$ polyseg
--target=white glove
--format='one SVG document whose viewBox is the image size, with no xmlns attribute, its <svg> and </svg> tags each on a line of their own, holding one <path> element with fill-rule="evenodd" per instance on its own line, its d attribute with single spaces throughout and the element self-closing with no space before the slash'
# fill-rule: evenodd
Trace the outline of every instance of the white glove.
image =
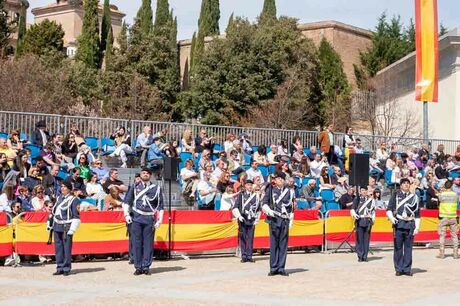
<svg viewBox="0 0 460 306">
<path fill-rule="evenodd" d="M 260 215 L 261 217 L 261 213 L 260 210 L 257 214 L 254 224 L 255 225 L 257 225 L 259 223 Z"/>
<path fill-rule="evenodd" d="M 128 217 L 130 213 L 130 208 L 129 204 L 125 203 L 122 203 L 122 208 L 124 213 L 125 219 L 127 215 Z"/>
<path fill-rule="evenodd" d="M 353 208 L 350 212 L 351 216 L 356 220 L 360 219 L 359 218 L 359 215 L 357 214 L 356 213 L 354 209 Z"/>
<path fill-rule="evenodd" d="M 292 213 L 290 213 L 289 218 L 290 219 L 289 224 L 289 228 L 292 228 L 294 220 L 294 214 Z"/>
<path fill-rule="evenodd" d="M 263 205 L 262 209 L 264 213 L 268 216 L 273 217 L 275 216 L 274 211 L 267 205 Z"/>
<path fill-rule="evenodd" d="M 245 219 L 240 215 L 237 219 L 241 222 L 244 222 Z"/>
<path fill-rule="evenodd" d="M 154 224 L 154 228 L 157 229 L 161 226 L 161 222 L 159 221 L 158 221 Z"/>
<path fill-rule="evenodd" d="M 392 211 L 387 211 L 386 214 L 388 218 L 393 225 L 395 225 L 399 222 L 398 221 L 394 216 Z"/>
<path fill-rule="evenodd" d="M 68 236 L 73 236 L 74 233 L 76 233 L 72 230 L 69 230 L 67 233 Z"/>
<path fill-rule="evenodd" d="M 413 234 L 414 236 L 418 234 L 419 233 L 420 225 L 421 221 L 420 218 L 416 218 L 415 221 L 415 225 L 416 227 Z"/>
<path fill-rule="evenodd" d="M 164 212 L 164 210 L 160 210 L 158 213 L 157 220 L 155 224 L 154 225 L 155 229 L 157 229 L 161 226 L 163 218 Z"/>
<path fill-rule="evenodd" d="M 125 220 L 127 224 L 131 224 L 132 223 L 132 219 L 130 215 L 125 215 Z"/>
<path fill-rule="evenodd" d="M 373 225 L 375 222 L 375 217 L 376 219 L 375 214 L 373 214 L 371 218 L 372 220 Z"/>
<path fill-rule="evenodd" d="M 50 223 L 51 222 L 47 221 L 46 225 L 46 229 L 49 233 L 52 229 L 52 226 L 51 228 Z"/>
</svg>

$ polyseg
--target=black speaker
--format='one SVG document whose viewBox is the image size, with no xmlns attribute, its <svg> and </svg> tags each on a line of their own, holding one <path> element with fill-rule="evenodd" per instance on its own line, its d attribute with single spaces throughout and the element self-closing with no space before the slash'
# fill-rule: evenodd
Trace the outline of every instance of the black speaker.
<svg viewBox="0 0 460 306">
<path fill-rule="evenodd" d="M 180 158 L 168 157 L 167 156 L 164 160 L 163 171 L 163 176 L 164 180 L 169 180 L 176 181 L 177 179 L 178 169 L 180 161 Z"/>
<path fill-rule="evenodd" d="M 352 186 L 368 186 L 369 178 L 369 154 L 356 154 L 354 153 L 349 155 L 349 184 Z"/>
</svg>

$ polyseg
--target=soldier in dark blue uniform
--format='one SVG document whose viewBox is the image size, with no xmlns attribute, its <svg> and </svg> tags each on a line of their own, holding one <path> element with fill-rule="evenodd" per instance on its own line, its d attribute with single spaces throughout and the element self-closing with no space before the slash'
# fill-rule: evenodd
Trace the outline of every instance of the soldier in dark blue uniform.
<svg viewBox="0 0 460 306">
<path fill-rule="evenodd" d="M 288 242 L 289 228 L 291 228 L 294 220 L 293 202 L 295 198 L 294 191 L 285 184 L 285 174 L 282 172 L 277 172 L 274 176 L 274 184 L 268 186 L 264 196 L 262 209 L 267 216 L 266 222 L 269 223 L 270 239 L 270 271 L 268 275 L 271 276 L 278 274 L 284 276 L 290 275 L 285 271 L 285 267 L 288 247 Z"/>
<path fill-rule="evenodd" d="M 420 226 L 420 215 L 418 198 L 416 195 L 409 192 L 410 182 L 407 178 L 403 178 L 400 182 L 401 189 L 396 192 L 390 199 L 387 210 L 387 215 L 389 219 L 393 224 L 394 232 L 394 264 L 397 276 L 405 275 L 412 276 L 411 265 L 412 267 L 412 251 L 414 236 L 418 234 Z"/>
<path fill-rule="evenodd" d="M 124 201 L 123 208 L 126 222 L 130 227 L 130 235 L 132 240 L 133 252 L 133 258 L 135 269 L 134 275 L 150 274 L 149 269 L 152 263 L 153 255 L 154 230 L 160 227 L 163 217 L 164 210 L 163 201 L 163 193 L 159 185 L 151 183 L 151 170 L 147 168 L 143 168 L 140 174 L 141 181 L 136 183 L 129 189 Z"/>
<path fill-rule="evenodd" d="M 360 189 L 360 196 L 353 201 L 352 208 L 350 212 L 352 217 L 356 220 L 355 229 L 356 227 L 356 250 L 358 257 L 358 262 L 367 262 L 370 240 L 371 229 L 373 224 L 375 220 L 375 203 L 372 197 L 368 197 L 368 191 L 367 186 L 365 187 L 361 186 Z"/>
<path fill-rule="evenodd" d="M 258 222 L 260 217 L 260 210 L 261 208 L 259 194 L 253 191 L 253 180 L 246 180 L 244 186 L 245 190 L 240 193 L 237 198 L 234 209 L 232 211 L 234 216 L 238 219 L 239 227 L 239 243 L 241 251 L 241 262 L 256 262 L 252 259 L 253 249 L 253 245 L 255 226 Z"/>
<path fill-rule="evenodd" d="M 61 275 L 68 276 L 71 270 L 72 246 L 73 236 L 80 224 L 80 217 L 79 210 L 80 200 L 72 194 L 72 183 L 65 181 L 61 183 L 61 194 L 58 198 L 56 203 L 53 208 L 52 213 L 47 223 L 47 231 L 54 230 L 55 251 L 57 270 L 53 275 Z"/>
</svg>

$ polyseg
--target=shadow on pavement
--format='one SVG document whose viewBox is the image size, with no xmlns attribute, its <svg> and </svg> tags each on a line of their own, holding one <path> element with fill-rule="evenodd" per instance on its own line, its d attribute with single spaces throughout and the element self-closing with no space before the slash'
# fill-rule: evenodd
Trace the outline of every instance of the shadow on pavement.
<svg viewBox="0 0 460 306">
<path fill-rule="evenodd" d="M 296 269 L 286 269 L 286 273 L 287 272 L 290 274 L 300 273 L 309 271 L 308 269 L 298 268 Z"/>
<path fill-rule="evenodd" d="M 96 268 L 91 268 L 73 269 L 71 272 L 71 274 L 76 274 L 87 273 L 98 272 L 106 270 L 106 269 L 102 267 L 98 267 Z"/>
<path fill-rule="evenodd" d="M 424 273 L 428 272 L 428 270 L 416 268 L 413 268 L 412 271 L 413 274 Z"/>
<path fill-rule="evenodd" d="M 156 274 L 168 272 L 173 272 L 178 271 L 185 270 L 185 268 L 180 266 L 176 266 L 172 267 L 161 267 L 150 269 L 150 271 L 152 274 Z"/>
<path fill-rule="evenodd" d="M 374 257 L 373 255 L 372 257 L 368 257 L 367 259 L 369 262 L 381 260 L 384 258 L 382 257 L 376 256 Z"/>
</svg>

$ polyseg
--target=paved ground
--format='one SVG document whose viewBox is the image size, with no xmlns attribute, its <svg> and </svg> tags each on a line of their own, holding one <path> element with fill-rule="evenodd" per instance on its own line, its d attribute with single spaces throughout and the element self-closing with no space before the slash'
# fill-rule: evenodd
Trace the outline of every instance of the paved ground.
<svg viewBox="0 0 460 306">
<path fill-rule="evenodd" d="M 50 275 L 54 272 L 54 265 L 38 266 L 27 266 L 16 268 L 0 267 L 0 305 L 136 305 L 166 304 L 173 305 L 231 305 L 240 304 L 261 305 L 265 304 L 284 305 L 306 304 L 311 305 L 419 305 L 440 305 L 444 303 L 457 304 L 460 298 L 458 283 L 460 271 L 460 260 L 454 261 L 451 256 L 443 260 L 435 259 L 437 250 L 429 249 L 418 249 L 414 255 L 414 277 L 395 277 L 392 263 L 392 251 L 375 251 L 369 263 L 358 263 L 354 254 L 347 253 L 335 254 L 311 254 L 297 253 L 288 255 L 287 270 L 292 274 L 288 277 L 267 277 L 268 267 L 268 256 L 256 256 L 257 262 L 241 264 L 236 257 L 221 257 L 182 259 L 155 262 L 150 276 L 132 276 L 133 268 L 125 261 L 75 263 L 73 267 L 73 275 L 67 277 Z"/>
</svg>

